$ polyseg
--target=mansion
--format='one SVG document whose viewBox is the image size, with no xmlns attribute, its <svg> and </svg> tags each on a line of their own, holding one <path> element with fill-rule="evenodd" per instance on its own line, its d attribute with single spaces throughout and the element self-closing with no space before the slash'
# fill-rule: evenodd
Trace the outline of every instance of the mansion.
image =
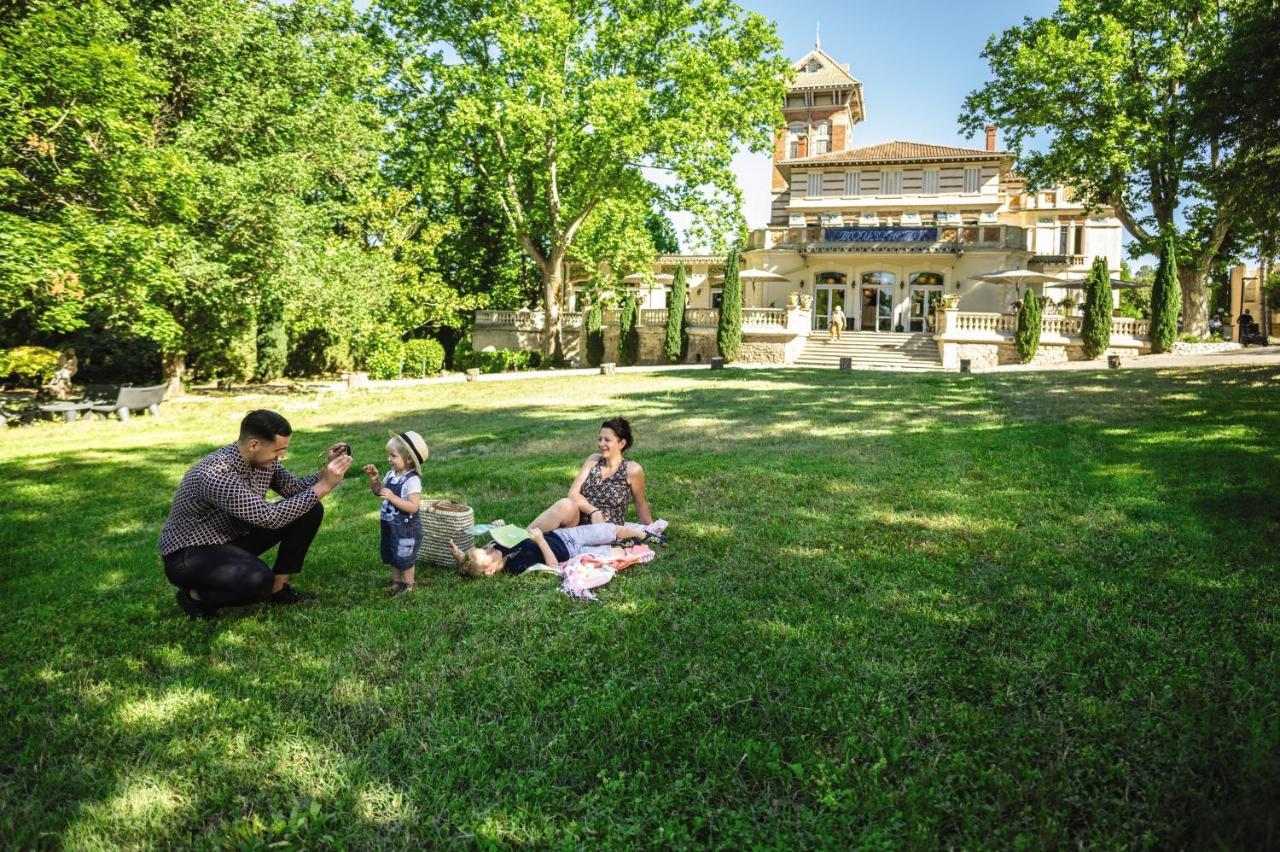
<svg viewBox="0 0 1280 852">
<path fill-rule="evenodd" d="M 1013 304 L 1022 294 L 1018 288 L 981 281 L 980 277 L 1000 270 L 1025 269 L 1072 281 L 1083 281 L 1096 255 L 1105 257 L 1114 276 L 1121 268 L 1122 226 L 1111 210 L 1087 211 L 1064 186 L 1032 192 L 1014 169 L 1014 156 L 998 148 L 996 127 L 987 127 L 984 147 L 967 148 L 903 141 L 857 145 L 854 130 L 866 117 L 862 84 L 841 64 L 817 46 L 795 63 L 771 160 L 772 207 L 769 225 L 752 233 L 740 266 L 753 272 L 743 276 L 744 332 L 753 323 L 763 328 L 784 326 L 789 333 L 824 338 L 834 308 L 844 310 L 847 331 L 875 335 L 937 335 L 941 304 L 964 313 L 1011 318 Z M 656 284 L 639 290 L 642 314 L 665 313 L 672 271 L 682 263 L 688 275 L 690 316 L 707 315 L 719 306 L 724 257 L 703 255 L 665 255 L 655 262 Z M 1082 298 L 1082 289 L 1053 285 L 1039 291 L 1055 304 Z M 800 345 L 791 343 L 773 360 L 794 364 Z M 1007 319 L 987 322 L 994 334 L 1008 329 Z M 578 294 L 570 290 L 566 308 L 579 308 Z M 803 307 L 802 320 L 792 312 Z"/>
</svg>

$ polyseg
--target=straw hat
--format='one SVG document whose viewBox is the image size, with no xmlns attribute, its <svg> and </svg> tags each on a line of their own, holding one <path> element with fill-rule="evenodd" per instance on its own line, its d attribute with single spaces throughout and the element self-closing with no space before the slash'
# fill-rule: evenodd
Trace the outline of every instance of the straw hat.
<svg viewBox="0 0 1280 852">
<path fill-rule="evenodd" d="M 388 434 L 392 438 L 397 439 L 410 449 L 409 459 L 417 472 L 421 475 L 421 464 L 425 462 L 429 456 L 429 449 L 424 439 L 416 432 L 411 430 L 399 433 L 389 430 Z"/>
</svg>

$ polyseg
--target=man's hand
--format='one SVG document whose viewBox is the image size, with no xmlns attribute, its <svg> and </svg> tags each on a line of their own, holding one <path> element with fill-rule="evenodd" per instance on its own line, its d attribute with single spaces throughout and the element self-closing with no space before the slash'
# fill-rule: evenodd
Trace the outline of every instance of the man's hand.
<svg viewBox="0 0 1280 852">
<path fill-rule="evenodd" d="M 321 472 L 319 481 L 316 485 L 317 495 L 322 496 L 337 487 L 342 481 L 353 460 L 350 455 L 343 454 L 331 459 Z"/>
<path fill-rule="evenodd" d="M 343 455 L 352 456 L 352 451 L 350 445 L 345 442 L 339 442 L 328 448 L 327 455 L 329 461 Z"/>
</svg>

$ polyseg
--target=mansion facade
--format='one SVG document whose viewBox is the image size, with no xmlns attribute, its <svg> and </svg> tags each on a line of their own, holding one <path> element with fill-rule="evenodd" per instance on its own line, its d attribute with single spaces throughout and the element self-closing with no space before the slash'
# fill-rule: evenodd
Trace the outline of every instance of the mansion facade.
<svg viewBox="0 0 1280 852">
<path fill-rule="evenodd" d="M 985 282 L 981 277 L 1002 270 L 1027 269 L 1082 284 L 1096 256 L 1105 257 L 1113 277 L 1119 277 L 1123 227 L 1112 210 L 1087 210 L 1064 186 L 1032 192 L 1014 169 L 1014 155 L 998 149 L 996 127 L 987 127 L 984 147 L 967 148 L 906 141 L 856 145 L 855 129 L 866 118 L 862 84 L 819 46 L 795 62 L 783 109 L 785 123 L 776 134 L 771 173 L 772 203 L 769 225 L 753 231 L 741 257 L 744 316 L 744 331 L 757 334 L 764 360 L 805 364 L 803 338 L 824 336 L 834 309 L 842 308 L 848 332 L 878 336 L 926 335 L 937 342 L 941 366 L 948 367 L 966 354 L 982 363 L 1006 362 L 1012 356 L 1013 304 L 1024 294 L 1016 287 Z M 638 288 L 643 325 L 664 323 L 671 277 L 677 265 L 684 265 L 688 280 L 687 325 L 710 326 L 720 302 L 724 257 L 686 254 L 660 256 L 654 263 L 654 284 Z M 1056 305 L 1047 310 L 1045 358 L 1079 358 L 1078 318 L 1071 315 L 1069 302 L 1083 298 L 1083 287 L 1053 285 L 1035 289 Z M 477 316 L 476 339 L 501 348 L 505 340 L 535 346 L 538 316 L 483 312 Z M 1120 324 L 1115 330 L 1125 351 L 1145 350 L 1145 325 Z M 580 327 L 581 292 L 570 286 L 565 305 L 570 328 Z M 698 360 L 714 351 L 695 348 Z"/>
</svg>

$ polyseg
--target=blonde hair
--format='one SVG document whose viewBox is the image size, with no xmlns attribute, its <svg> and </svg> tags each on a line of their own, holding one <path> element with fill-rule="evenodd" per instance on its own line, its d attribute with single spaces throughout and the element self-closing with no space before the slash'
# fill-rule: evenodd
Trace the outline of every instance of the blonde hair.
<svg viewBox="0 0 1280 852">
<path fill-rule="evenodd" d="M 386 448 L 394 452 L 404 460 L 407 469 L 416 470 L 415 463 L 415 457 L 412 449 L 408 446 L 404 440 L 398 437 L 392 437 L 387 441 Z"/>
<path fill-rule="evenodd" d="M 459 575 L 468 578 L 477 578 L 486 576 L 485 570 L 487 565 L 481 561 L 482 548 L 473 547 L 465 554 L 463 558 L 457 561 L 457 570 Z"/>
</svg>

